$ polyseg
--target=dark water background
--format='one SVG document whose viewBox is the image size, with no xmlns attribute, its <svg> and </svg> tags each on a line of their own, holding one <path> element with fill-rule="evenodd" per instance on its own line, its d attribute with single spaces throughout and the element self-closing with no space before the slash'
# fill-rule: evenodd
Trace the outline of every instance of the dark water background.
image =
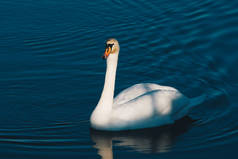
<svg viewBox="0 0 238 159">
<path fill-rule="evenodd" d="M 139 1 L 110 0 L 85 1 L 79 0 L 42 0 L 38 1 L 28 0 L 16 0 L 6 1 L 0 0 L 0 148 L 0 158 L 95 158 L 104 158 L 109 159 L 113 156 L 118 159 L 131 158 L 179 158 L 183 159 L 200 158 L 237 158 L 238 136 L 238 71 L 238 0 L 185 0 L 175 1 L 161 0 Z M 193 110 L 187 118 L 171 126 L 144 131 L 115 134 L 90 131 L 89 126 L 89 117 L 99 98 L 103 86 L 105 70 L 105 61 L 101 60 L 101 56 L 104 51 L 104 41 L 111 36 L 118 39 L 121 46 L 116 85 L 116 94 L 122 90 L 134 84 L 142 82 L 151 82 L 175 87 L 189 97 L 193 97 L 206 93 L 210 95 L 207 101 Z"/>
</svg>

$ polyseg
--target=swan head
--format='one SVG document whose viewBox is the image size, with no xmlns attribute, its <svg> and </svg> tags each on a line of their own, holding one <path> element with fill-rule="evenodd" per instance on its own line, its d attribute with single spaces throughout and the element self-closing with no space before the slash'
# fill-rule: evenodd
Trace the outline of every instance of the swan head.
<svg viewBox="0 0 238 159">
<path fill-rule="evenodd" d="M 106 45 L 105 52 L 102 58 L 104 59 L 108 59 L 106 58 L 111 54 L 119 54 L 120 47 L 118 41 L 116 39 L 112 38 L 111 38 L 106 41 Z"/>
</svg>

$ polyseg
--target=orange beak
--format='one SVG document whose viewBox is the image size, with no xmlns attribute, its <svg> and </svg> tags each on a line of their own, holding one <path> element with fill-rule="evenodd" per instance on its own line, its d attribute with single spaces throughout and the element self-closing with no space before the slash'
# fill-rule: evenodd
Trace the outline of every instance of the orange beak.
<svg viewBox="0 0 238 159">
<path fill-rule="evenodd" d="M 104 59 L 108 59 L 107 58 L 109 55 L 111 51 L 111 47 L 107 47 L 104 54 L 102 58 Z"/>
</svg>

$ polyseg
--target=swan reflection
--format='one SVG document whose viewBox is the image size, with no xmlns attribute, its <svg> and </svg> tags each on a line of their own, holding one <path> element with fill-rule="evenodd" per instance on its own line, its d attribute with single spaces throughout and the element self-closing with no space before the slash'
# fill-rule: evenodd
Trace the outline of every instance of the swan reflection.
<svg viewBox="0 0 238 159">
<path fill-rule="evenodd" d="M 185 117 L 180 120 L 177 121 L 172 125 L 156 128 L 147 129 L 141 130 L 128 131 L 118 132 L 111 132 L 99 131 L 91 129 L 91 138 L 94 143 L 95 143 L 94 148 L 98 149 L 98 153 L 102 158 L 103 159 L 113 159 L 113 146 L 121 146 L 131 148 L 136 151 L 144 153 L 161 153 L 170 151 L 170 150 L 175 142 L 176 141 L 176 137 L 186 132 L 192 124 L 194 120 L 188 117 Z"/>
</svg>

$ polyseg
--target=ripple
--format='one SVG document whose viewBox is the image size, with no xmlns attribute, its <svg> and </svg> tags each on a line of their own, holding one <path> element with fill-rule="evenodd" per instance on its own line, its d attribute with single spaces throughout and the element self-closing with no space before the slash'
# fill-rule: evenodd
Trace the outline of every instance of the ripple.
<svg viewBox="0 0 238 159">
<path fill-rule="evenodd" d="M 79 158 L 84 158 L 90 156 L 88 152 L 95 155 L 90 158 L 96 158 L 94 151 L 112 148 L 118 153 L 128 155 L 131 151 L 150 154 L 147 158 L 153 158 L 153 153 L 163 153 L 174 158 L 174 152 L 193 152 L 197 150 L 201 152 L 210 148 L 215 149 L 219 146 L 236 144 L 238 131 L 237 118 L 237 83 L 238 78 L 236 69 L 238 57 L 236 54 L 238 10 L 236 0 L 228 3 L 224 0 L 217 1 L 213 0 L 195 0 L 191 1 L 185 0 L 169 3 L 165 0 L 155 1 L 144 1 L 106 0 L 94 2 L 72 1 L 56 1 L 56 0 L 36 2 L 26 0 L 0 1 L 1 17 L 3 26 L 0 32 L 0 45 L 3 51 L 0 83 L 1 93 L 1 117 L 0 142 L 3 155 L 7 152 L 14 154 L 38 156 L 42 153 L 49 154 L 77 153 Z M 110 37 L 115 37 L 119 40 L 121 48 L 118 68 L 116 90 L 118 92 L 136 83 L 143 82 L 154 82 L 160 84 L 174 86 L 190 98 L 204 93 L 208 94 L 207 101 L 193 110 L 189 115 L 192 120 L 186 120 L 181 123 L 147 132 L 124 134 L 114 134 L 91 132 L 91 140 L 89 134 L 89 116 L 97 102 L 102 88 L 105 68 L 105 61 L 99 59 L 104 50 L 104 41 Z M 224 150 L 230 148 L 223 146 Z"/>
</svg>

